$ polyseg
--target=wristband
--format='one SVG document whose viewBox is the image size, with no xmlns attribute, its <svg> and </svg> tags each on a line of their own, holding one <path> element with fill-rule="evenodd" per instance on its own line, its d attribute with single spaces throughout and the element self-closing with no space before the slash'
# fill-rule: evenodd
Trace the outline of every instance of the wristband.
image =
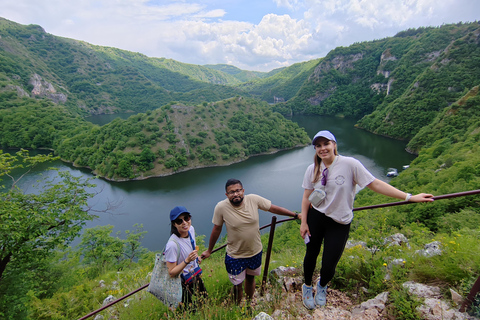
<svg viewBox="0 0 480 320">
<path fill-rule="evenodd" d="M 405 201 L 409 201 L 412 196 L 412 194 L 408 193 L 407 194 L 405 200 Z"/>
<path fill-rule="evenodd" d="M 187 266 L 188 264 L 185 259 L 184 262 Z"/>
</svg>

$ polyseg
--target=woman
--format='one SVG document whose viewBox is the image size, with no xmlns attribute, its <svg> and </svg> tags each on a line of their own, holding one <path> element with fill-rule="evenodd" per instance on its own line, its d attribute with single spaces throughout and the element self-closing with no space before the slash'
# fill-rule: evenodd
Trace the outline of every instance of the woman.
<svg viewBox="0 0 480 320">
<path fill-rule="evenodd" d="M 195 232 L 191 222 L 191 215 L 184 206 L 177 206 L 170 211 L 171 229 L 171 235 L 166 245 L 165 254 L 166 264 L 171 277 L 175 277 L 181 274 L 182 282 L 182 302 L 187 306 L 192 303 L 193 295 L 200 295 L 205 298 L 207 294 L 203 281 L 200 276 L 201 272 L 199 265 L 201 259 L 198 255 L 198 248 L 195 242 Z"/>
<path fill-rule="evenodd" d="M 351 222 L 353 218 L 353 206 L 356 185 L 367 187 L 376 192 L 391 197 L 414 202 L 422 202 L 433 201 L 433 195 L 421 193 L 413 196 L 377 179 L 355 158 L 338 155 L 336 140 L 332 133 L 324 130 L 317 133 L 311 142 L 315 149 L 314 163 L 306 169 L 302 186 L 304 190 L 301 208 L 301 221 L 300 233 L 306 244 L 306 253 L 304 259 L 304 284 L 302 288 L 303 304 L 308 309 L 313 309 L 317 306 L 322 306 L 326 304 L 327 285 L 334 275 L 336 267 L 345 247 L 349 234 Z M 320 277 L 316 284 L 315 297 L 313 295 L 312 280 L 317 258 L 323 241 L 324 245 Z"/>
</svg>

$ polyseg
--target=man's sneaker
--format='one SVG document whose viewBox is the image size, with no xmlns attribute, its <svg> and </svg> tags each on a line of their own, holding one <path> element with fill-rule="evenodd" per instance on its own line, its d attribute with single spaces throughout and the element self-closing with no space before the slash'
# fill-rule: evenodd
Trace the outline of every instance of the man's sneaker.
<svg viewBox="0 0 480 320">
<path fill-rule="evenodd" d="M 313 296 L 313 290 L 312 286 L 308 286 L 304 284 L 303 283 L 302 290 L 302 297 L 303 303 L 306 308 L 310 310 L 315 309 L 315 304 Z"/>
<path fill-rule="evenodd" d="M 327 286 L 323 287 L 320 284 L 320 280 L 318 280 L 316 287 L 315 301 L 315 305 L 320 307 L 325 305 L 326 304 Z"/>
</svg>

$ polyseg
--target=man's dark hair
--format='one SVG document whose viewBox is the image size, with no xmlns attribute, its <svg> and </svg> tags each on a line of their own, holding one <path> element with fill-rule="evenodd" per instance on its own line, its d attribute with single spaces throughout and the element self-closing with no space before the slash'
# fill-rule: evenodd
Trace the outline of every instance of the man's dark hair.
<svg viewBox="0 0 480 320">
<path fill-rule="evenodd" d="M 243 189 L 243 185 L 240 180 L 232 178 L 228 180 L 227 181 L 225 187 L 225 191 L 227 191 L 227 188 L 231 185 L 240 184 L 242 187 Z"/>
</svg>

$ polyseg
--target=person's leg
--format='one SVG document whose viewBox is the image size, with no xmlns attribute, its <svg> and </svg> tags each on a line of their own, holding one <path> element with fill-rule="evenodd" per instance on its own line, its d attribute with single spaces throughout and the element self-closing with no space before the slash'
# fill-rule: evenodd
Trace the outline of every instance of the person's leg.
<svg viewBox="0 0 480 320">
<path fill-rule="evenodd" d="M 334 275 L 336 267 L 342 255 L 349 236 L 350 224 L 346 225 L 340 224 L 329 218 L 326 218 L 330 220 L 327 229 L 325 233 L 324 242 L 324 246 L 322 258 L 322 264 L 320 273 L 321 279 L 320 284 L 323 288 L 330 282 Z"/>
<path fill-rule="evenodd" d="M 320 272 L 320 279 L 316 284 L 315 305 L 320 307 L 326 305 L 327 291 L 327 285 L 334 276 L 336 267 L 345 247 L 349 235 L 350 225 L 343 225 L 336 222 L 332 218 L 325 217 L 323 224 L 326 228 L 324 238 L 324 245 L 322 259 L 322 264 Z"/>
<path fill-rule="evenodd" d="M 255 282 L 255 277 L 252 275 L 247 274 L 246 276 L 245 283 L 245 288 L 246 298 L 250 301 L 251 301 L 254 295 L 256 283 Z"/>
<path fill-rule="evenodd" d="M 235 285 L 233 286 L 233 290 L 234 300 L 237 305 L 240 305 L 241 302 L 243 297 L 243 283 L 239 283 L 241 284 Z"/>
<path fill-rule="evenodd" d="M 182 278 L 182 302 L 185 308 L 189 308 L 191 306 L 192 302 L 192 297 L 193 293 L 192 288 L 190 285 L 185 283 Z"/>
<path fill-rule="evenodd" d="M 233 258 L 226 254 L 225 257 L 225 264 L 229 279 L 233 285 L 232 291 L 235 303 L 238 304 L 240 303 L 243 297 L 243 283 L 245 279 L 246 274 L 245 259 L 237 259 Z"/>
<path fill-rule="evenodd" d="M 306 251 L 304 259 L 304 283 L 302 287 L 302 301 L 305 307 L 310 310 L 315 308 L 315 304 L 313 294 L 312 280 L 315 269 L 316 263 L 322 244 L 325 230 L 322 221 L 325 215 L 310 207 L 307 218 L 307 223 L 309 227 L 310 234 L 310 242 L 306 246 Z"/>
<path fill-rule="evenodd" d="M 200 276 L 196 276 L 198 277 L 195 277 L 195 283 L 194 281 L 193 291 L 196 297 L 196 300 L 202 303 L 205 301 L 208 296 L 208 294 L 203 281 L 201 277 Z"/>
<path fill-rule="evenodd" d="M 304 281 L 307 286 L 311 286 L 312 282 L 313 274 L 316 266 L 316 262 L 320 252 L 325 230 L 322 221 L 323 214 L 312 208 L 310 208 L 307 218 L 307 222 L 311 234 L 310 238 L 310 242 L 306 246 L 306 251 L 304 259 Z"/>
</svg>

